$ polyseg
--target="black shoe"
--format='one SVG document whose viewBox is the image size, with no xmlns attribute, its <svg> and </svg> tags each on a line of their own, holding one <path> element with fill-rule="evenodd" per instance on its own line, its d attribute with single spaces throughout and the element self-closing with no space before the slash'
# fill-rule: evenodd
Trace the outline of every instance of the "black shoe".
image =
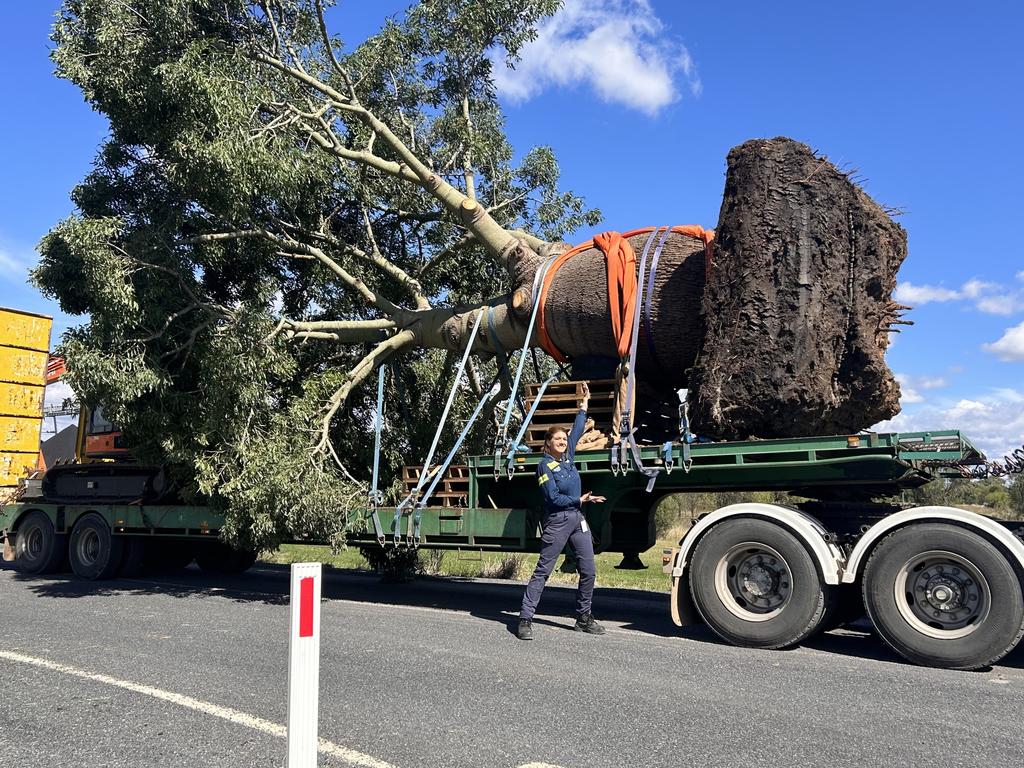
<svg viewBox="0 0 1024 768">
<path fill-rule="evenodd" d="M 517 632 L 517 637 L 521 640 L 532 640 L 533 638 L 532 619 L 520 619 Z"/>
<path fill-rule="evenodd" d="M 592 614 L 589 613 L 580 615 L 577 619 L 574 630 L 595 635 L 602 635 L 606 632 L 605 628 L 596 622 L 593 618 Z"/>
</svg>

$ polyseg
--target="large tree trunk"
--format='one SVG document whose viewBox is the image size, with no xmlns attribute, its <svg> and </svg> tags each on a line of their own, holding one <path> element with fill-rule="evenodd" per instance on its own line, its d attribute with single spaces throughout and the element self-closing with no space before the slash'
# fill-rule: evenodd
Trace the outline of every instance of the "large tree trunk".
<svg viewBox="0 0 1024 768">
<path fill-rule="evenodd" d="M 639 377 L 659 382 L 661 389 L 671 392 L 671 388 L 685 385 L 687 374 L 701 348 L 703 335 L 701 301 L 705 280 L 705 247 L 702 240 L 673 232 L 666 239 L 659 258 L 654 285 L 641 313 L 637 351 L 637 368 Z M 615 358 L 616 346 L 612 331 L 604 254 L 595 246 L 572 257 L 553 278 L 545 309 L 548 334 L 557 348 L 569 357 L 593 356 Z M 628 238 L 640 262 L 649 235 L 641 234 Z M 648 260 L 649 269 L 657 243 L 651 245 Z M 646 278 L 642 289 L 648 289 Z M 651 333 L 647 335 L 648 319 Z"/>
<path fill-rule="evenodd" d="M 674 402 L 673 389 L 689 387 L 693 426 L 698 433 L 721 439 L 765 438 L 855 432 L 899 412 L 899 388 L 884 360 L 890 328 L 902 308 L 891 300 L 897 270 L 906 254 L 906 234 L 883 210 L 830 162 L 798 142 L 781 138 L 748 142 L 730 151 L 725 192 L 709 272 L 702 240 L 673 232 L 665 243 L 640 327 L 635 370 L 643 398 Z M 575 364 L 582 359 L 603 358 L 611 363 L 601 375 L 610 375 L 615 359 L 604 253 L 592 246 L 570 258 L 552 279 L 545 306 L 547 332 L 554 345 Z M 419 325 L 420 343 L 451 348 L 463 346 L 474 312 L 432 309 Z M 477 341 L 479 351 L 493 350 L 495 336 L 505 349 L 523 344 L 532 304 L 520 302 L 516 310 L 504 305 L 495 310 L 495 334 L 485 327 Z M 537 260 L 513 262 L 515 295 L 528 296 Z M 649 235 L 643 233 L 629 239 L 639 259 Z M 540 346 L 536 330 L 530 343 Z"/>
<path fill-rule="evenodd" d="M 906 254 L 906 234 L 886 212 L 826 159 L 816 156 L 809 147 L 787 139 L 749 141 L 729 152 L 726 185 L 715 242 L 716 259 L 702 300 L 706 329 L 701 355 L 691 380 L 693 417 L 699 431 L 721 438 L 776 437 L 855 432 L 899 412 L 899 388 L 884 360 L 890 324 L 897 319 L 899 307 L 891 301 L 898 269 Z"/>
</svg>

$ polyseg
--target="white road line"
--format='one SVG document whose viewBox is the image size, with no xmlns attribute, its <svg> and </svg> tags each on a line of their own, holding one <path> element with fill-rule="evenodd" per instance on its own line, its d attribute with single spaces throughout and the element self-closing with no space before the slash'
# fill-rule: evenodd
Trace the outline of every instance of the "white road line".
<svg viewBox="0 0 1024 768">
<path fill-rule="evenodd" d="M 150 686 L 87 671 L 63 664 L 13 652 L 0 650 L 0 659 L 30 665 L 100 683 L 117 687 L 164 701 L 226 720 L 236 724 L 280 738 L 286 738 L 287 730 L 284 726 L 247 713 Z M 365 768 L 396 768 L 389 763 L 321 738 L 318 747 L 320 753 L 341 759 L 353 765 Z"/>
<path fill-rule="evenodd" d="M 562 766 L 558 766 L 553 764 L 537 762 L 533 762 L 521 765 L 517 768 L 562 768 Z"/>
</svg>

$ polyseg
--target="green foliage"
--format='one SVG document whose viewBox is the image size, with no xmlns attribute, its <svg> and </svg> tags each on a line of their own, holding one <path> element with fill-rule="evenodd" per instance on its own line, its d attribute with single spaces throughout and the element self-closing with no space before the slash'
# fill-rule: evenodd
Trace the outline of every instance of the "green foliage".
<svg viewBox="0 0 1024 768">
<path fill-rule="evenodd" d="M 451 249 L 465 233 L 421 187 L 322 151 L 282 108 L 286 102 L 318 109 L 297 81 L 259 59 L 270 51 L 341 91 L 348 87 L 331 57 L 354 74 L 360 103 L 373 110 L 424 162 L 449 182 L 473 190 L 500 225 L 555 240 L 600 217 L 575 195 L 559 189 L 559 165 L 550 149 L 534 148 L 515 163 L 489 73 L 495 51 L 512 61 L 556 0 L 425 0 L 355 49 L 322 41 L 316 1 L 294 0 L 265 4 L 238 0 L 64 0 L 53 31 L 57 75 L 77 85 L 89 103 L 109 120 L 110 132 L 92 170 L 72 194 L 78 211 L 44 237 L 33 280 L 66 311 L 85 319 L 61 341 L 73 388 L 122 426 L 139 460 L 167 465 L 190 499 L 207 501 L 227 514 L 226 537 L 247 546 L 266 548 L 287 537 L 340 535 L 365 494 L 371 463 L 375 387 L 357 386 L 327 427 L 333 451 L 315 451 L 327 405 L 371 347 L 365 342 L 291 341 L 276 331 L 281 316 L 297 322 L 377 320 L 382 314 L 323 264 L 280 247 L 281 239 L 328 249 L 337 265 L 398 305 L 410 299 L 393 275 L 356 256 L 376 248 L 389 263 L 418 279 L 432 304 L 483 300 L 507 289 L 507 275 L 476 245 Z M 390 363 L 382 476 L 423 457 L 450 383 L 442 351 L 413 349 Z M 358 118 L 342 110 L 329 116 L 327 129 L 348 149 L 368 147 L 371 134 Z M 449 441 L 476 397 L 465 389 L 458 400 L 444 438 Z M 384 161 L 397 158 L 378 143 L 375 150 Z M 472 443 L 480 449 L 488 437 L 478 429 Z M 495 373 L 492 363 L 480 371 L 484 379 Z"/>
<path fill-rule="evenodd" d="M 657 537 L 662 538 L 681 529 L 686 529 L 700 516 L 732 504 L 741 503 L 792 504 L 794 499 L 784 492 L 724 492 L 684 493 L 676 493 L 665 496 L 658 504 L 655 510 L 655 528 Z"/>
<path fill-rule="evenodd" d="M 1020 519 L 1024 519 L 1024 474 L 1016 474 L 1010 484 L 1008 491 L 1010 505 L 1012 509 Z"/>
<path fill-rule="evenodd" d="M 1014 493 L 1021 493 L 1014 490 L 1015 483 L 1019 486 L 1019 479 L 1009 486 L 1002 478 L 989 478 L 982 480 L 936 480 L 911 492 L 911 500 L 915 505 L 924 506 L 983 507 L 985 513 L 1004 517 L 1009 513 L 1021 509 L 1014 501 Z"/>
</svg>

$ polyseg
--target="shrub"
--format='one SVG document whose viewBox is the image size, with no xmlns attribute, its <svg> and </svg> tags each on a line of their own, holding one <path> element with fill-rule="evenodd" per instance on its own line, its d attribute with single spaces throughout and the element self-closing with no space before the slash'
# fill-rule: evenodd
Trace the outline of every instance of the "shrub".
<svg viewBox="0 0 1024 768">
<path fill-rule="evenodd" d="M 481 577 L 485 578 L 504 579 L 513 579 L 517 578 L 525 562 L 525 555 L 522 553 L 508 553 L 498 561 L 483 562 L 481 569 Z"/>
</svg>

